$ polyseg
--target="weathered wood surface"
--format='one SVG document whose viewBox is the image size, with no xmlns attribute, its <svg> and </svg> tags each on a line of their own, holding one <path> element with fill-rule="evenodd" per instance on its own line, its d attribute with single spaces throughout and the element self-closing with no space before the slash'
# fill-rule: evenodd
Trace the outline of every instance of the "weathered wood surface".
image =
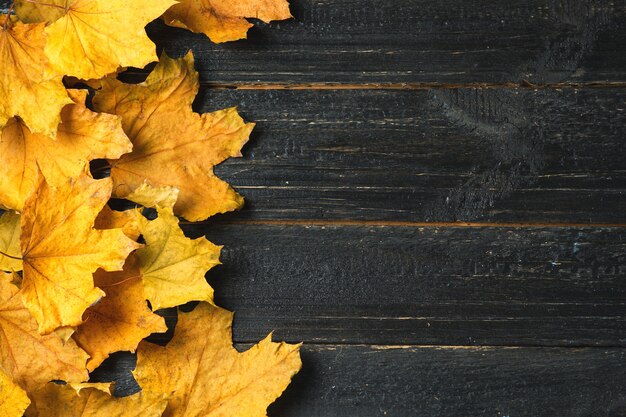
<svg viewBox="0 0 626 417">
<path fill-rule="evenodd" d="M 623 417 L 626 413 L 626 395 L 622 389 L 626 384 L 626 353 L 624 349 L 500 348 L 488 348 L 346 345 L 322 345 L 308 344 L 303 347 L 304 368 L 285 393 L 270 409 L 269 416 L 324 417 L 328 416 L 389 417 L 437 416 L 454 417 L 514 416 L 525 417 L 552 417 L 557 416 L 580 417 Z M 106 381 L 121 374 L 117 388 L 125 392 L 138 390 L 129 373 L 135 363 L 131 355 L 117 355 L 115 373 L 100 370 L 96 379 Z"/>
<path fill-rule="evenodd" d="M 426 83 L 519 83 L 526 80 L 536 83 L 583 82 L 625 82 L 626 11 L 623 0 L 533 0 L 520 2 L 484 0 L 297 0 L 291 2 L 295 20 L 268 25 L 261 24 L 251 32 L 249 41 L 216 46 L 211 44 L 202 36 L 167 28 L 160 22 L 151 26 L 150 35 L 171 54 L 181 54 L 193 48 L 204 81 L 214 83 Z"/>
<path fill-rule="evenodd" d="M 624 0 L 533 0 L 522 2 L 475 0 L 291 0 L 294 21 L 256 25 L 247 41 L 213 46 L 205 37 L 153 23 L 148 31 L 160 48 L 175 56 L 193 49 L 203 85 L 195 106 L 200 112 L 237 105 L 246 118 L 259 123 L 242 159 L 229 161 L 215 170 L 244 194 L 249 202 L 245 210 L 197 225 L 184 225 L 190 236 L 204 235 L 225 246 L 222 265 L 209 273 L 218 303 L 236 311 L 234 334 L 236 343 L 252 343 L 274 329 L 277 340 L 304 341 L 304 369 L 283 397 L 270 410 L 270 416 L 296 417 L 455 416 L 609 416 L 626 416 L 626 215 L 626 53 L 626 8 Z M 131 354 L 119 353 L 93 374 L 94 380 L 117 380 L 118 396 L 138 390 L 129 372 L 135 364 Z M 128 79 L 138 80 L 146 71 L 131 70 Z M 174 325 L 175 311 L 164 312 Z M 461 228 L 456 221 L 474 222 Z"/>
<path fill-rule="evenodd" d="M 221 224 L 208 227 L 190 226 L 185 228 L 191 237 L 206 233 L 209 239 L 224 246 L 221 265 L 209 273 L 210 282 L 216 289 L 217 303 L 236 312 L 234 337 L 237 342 L 255 342 L 274 329 L 277 340 L 335 343 L 470 345 L 626 346 L 626 228 L 521 228 L 305 226 L 269 226 Z"/>
<path fill-rule="evenodd" d="M 545 90 L 535 91 L 508 89 L 447 89 L 422 91 L 367 90 L 363 91 L 276 91 L 204 90 L 198 102 L 198 110 L 205 111 L 237 105 L 246 117 L 258 123 L 251 141 L 245 148 L 245 158 L 226 162 L 215 170 L 248 197 L 249 209 L 232 217 L 237 219 L 272 220 L 314 219 L 329 220 L 552 222 L 557 223 L 615 223 L 624 221 L 623 209 L 626 205 L 626 89 Z"/>
</svg>

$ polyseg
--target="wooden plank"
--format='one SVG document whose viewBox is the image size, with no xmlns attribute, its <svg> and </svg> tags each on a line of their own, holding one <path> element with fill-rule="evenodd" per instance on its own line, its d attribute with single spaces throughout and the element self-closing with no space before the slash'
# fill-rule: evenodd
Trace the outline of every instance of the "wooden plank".
<svg viewBox="0 0 626 417">
<path fill-rule="evenodd" d="M 623 208 L 626 202 L 626 151 L 623 127 L 626 123 L 626 89 L 582 90 L 453 89 L 449 90 L 409 91 L 364 90 L 354 91 L 277 91 L 201 90 L 196 109 L 203 112 L 238 105 L 246 118 L 259 122 L 252 139 L 244 149 L 245 158 L 229 160 L 215 171 L 247 197 L 248 209 L 236 214 L 237 219 L 270 220 L 318 219 L 333 220 L 550 222 L 565 223 L 624 223 Z"/>
<path fill-rule="evenodd" d="M 159 20 L 148 27 L 150 36 L 171 55 L 181 55 L 191 48 L 196 54 L 199 69 L 205 82 L 234 84 L 243 83 L 478 83 L 495 83 L 531 81 L 537 83 L 581 82 L 588 83 L 625 82 L 626 12 L 623 0 L 533 0 L 522 2 L 512 2 L 505 0 L 390 0 L 383 2 L 372 0 L 290 0 L 294 20 L 267 25 L 258 23 L 246 41 L 216 45 L 211 44 L 205 36 L 167 27 Z M 6 11 L 11 0 L 0 0 L 0 10 Z"/>
<path fill-rule="evenodd" d="M 205 82 L 218 83 L 459 83 L 482 82 L 494 83 L 531 81 L 537 83 L 580 82 L 625 82 L 626 12 L 623 0 L 534 0 L 519 2 L 504 0 L 389 0 L 382 2 L 375 0 L 291 0 L 295 20 L 267 25 L 259 24 L 251 32 L 247 41 L 217 45 L 211 44 L 206 37 L 170 28 L 159 22 L 150 26 L 150 36 L 170 54 L 179 56 L 191 48 L 195 52 L 198 67 Z"/>
<path fill-rule="evenodd" d="M 626 346 L 626 228 L 509 228 L 285 226 L 219 224 L 210 226 L 184 226 L 190 236 L 208 233 L 208 239 L 223 246 L 222 265 L 209 272 L 209 280 L 216 291 L 216 304 L 236 312 L 234 338 L 236 342 L 247 343 L 259 340 L 274 330 L 277 340 L 309 343 L 567 346 Z"/>
<path fill-rule="evenodd" d="M 368 346 L 304 345 L 302 355 L 305 366 L 284 395 L 270 407 L 269 416 L 296 417 L 337 417 L 350 416 L 369 417 L 444 416 L 455 417 L 506 416 L 551 417 L 556 416 L 589 417 L 601 416 L 616 417 L 626 414 L 626 395 L 622 389 L 626 384 L 626 351 L 622 349 L 496 348 L 402 347 Z M 114 367 L 108 362 L 105 370 L 101 370 L 96 379 L 100 381 L 109 380 L 116 375 L 124 375 L 116 387 L 118 396 L 138 390 L 129 372 L 134 366 L 134 359 L 130 354 L 119 358 Z"/>
</svg>

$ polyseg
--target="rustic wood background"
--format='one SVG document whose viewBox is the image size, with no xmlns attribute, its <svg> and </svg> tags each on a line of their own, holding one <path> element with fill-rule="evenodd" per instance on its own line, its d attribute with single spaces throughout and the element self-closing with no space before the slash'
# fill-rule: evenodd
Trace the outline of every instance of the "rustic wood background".
<svg viewBox="0 0 626 417">
<path fill-rule="evenodd" d="M 269 408 L 270 417 L 546 416 L 626 416 L 626 7 L 623 0 L 383 0 L 291 0 L 294 21 L 255 25 L 248 41 L 215 46 L 202 36 L 152 23 L 148 34 L 173 57 L 193 49 L 203 85 L 195 107 L 201 113 L 237 104 L 245 118 L 259 123 L 242 159 L 225 162 L 216 171 L 248 198 L 245 210 L 185 228 L 191 236 L 205 235 L 224 246 L 223 264 L 208 274 L 219 304 L 236 312 L 234 340 L 242 349 L 274 330 L 275 340 L 303 341 L 304 368 L 281 399 Z M 130 375 L 135 358 L 124 352 L 115 356 L 92 376 L 99 381 L 118 380 L 117 393 L 123 395 L 138 390 Z M 127 78 L 141 78 L 145 73 L 135 70 Z M 173 325 L 176 311 L 165 312 Z"/>
</svg>

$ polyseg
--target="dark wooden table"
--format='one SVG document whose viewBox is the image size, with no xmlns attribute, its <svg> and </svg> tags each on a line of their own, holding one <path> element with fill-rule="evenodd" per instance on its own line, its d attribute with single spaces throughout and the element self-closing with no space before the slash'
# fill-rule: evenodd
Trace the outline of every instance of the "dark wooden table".
<svg viewBox="0 0 626 417">
<path fill-rule="evenodd" d="M 293 21 L 255 26 L 248 41 L 214 46 L 203 36 L 153 23 L 148 31 L 160 47 L 176 57 L 193 48 L 203 85 L 195 107 L 201 113 L 237 104 L 245 118 L 259 123 L 242 159 L 227 161 L 216 170 L 248 199 L 245 210 L 201 224 L 184 226 L 190 235 L 203 235 L 224 246 L 223 265 L 209 273 L 219 304 L 236 312 L 234 339 L 242 348 L 274 330 L 275 339 L 303 343 L 304 367 L 284 396 L 270 408 L 269 416 L 296 417 L 626 416 L 626 9 L 623 0 L 386 0 L 292 0 Z M 93 375 L 96 380 L 117 379 L 119 395 L 136 390 L 129 371 L 134 366 L 131 354 L 117 354 Z"/>
</svg>

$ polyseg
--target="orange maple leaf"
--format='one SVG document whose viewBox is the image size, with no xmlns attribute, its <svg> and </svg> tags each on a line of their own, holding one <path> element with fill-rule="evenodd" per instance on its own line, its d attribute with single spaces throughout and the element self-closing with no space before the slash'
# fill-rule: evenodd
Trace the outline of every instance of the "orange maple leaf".
<svg viewBox="0 0 626 417">
<path fill-rule="evenodd" d="M 132 66 L 142 67 L 156 59 L 156 47 L 147 36 L 144 28 L 151 21 L 157 18 L 175 2 L 174 0 L 134 0 L 130 2 L 126 0 L 59 0 L 31 1 L 22 0 L 17 2 L 16 13 L 25 22 L 40 22 L 44 21 L 49 23 L 45 30 L 48 38 L 45 48 L 45 54 L 53 68 L 59 73 L 76 77 L 80 79 L 96 79 L 114 72 L 120 67 Z"/>
<path fill-rule="evenodd" d="M 111 162 L 111 175 L 114 185 L 114 196 L 125 199 L 136 189 L 146 182 L 153 187 L 172 186 L 181 191 L 174 209 L 175 213 L 191 221 L 203 220 L 214 214 L 230 211 L 242 207 L 243 199 L 230 186 L 215 176 L 212 167 L 230 157 L 241 156 L 240 149 L 247 141 L 254 124 L 245 124 L 234 108 L 201 115 L 193 112 L 191 105 L 198 90 L 198 75 L 194 68 L 193 57 L 191 53 L 178 60 L 164 56 L 144 83 L 133 85 L 125 84 L 113 78 L 106 78 L 102 83 L 102 89 L 96 92 L 93 102 L 96 110 L 121 116 L 124 130 L 133 144 L 133 151 Z"/>
<path fill-rule="evenodd" d="M 39 335 L 37 323 L 23 304 L 19 289 L 10 282 L 20 280 L 12 274 L 0 275 L 0 368 L 10 375 L 17 384 L 30 391 L 52 380 L 62 380 L 70 382 L 84 382 L 88 377 L 85 367 L 88 355 L 71 340 L 65 342 L 55 333 L 44 335 Z"/>
<path fill-rule="evenodd" d="M 246 38 L 247 30 L 253 26 L 245 18 L 256 18 L 268 23 L 275 20 L 283 20 L 291 18 L 288 0 L 240 0 L 235 2 L 228 0 L 182 0 L 167 11 L 163 17 L 166 23 L 172 26 L 190 30 L 197 33 L 204 33 L 214 42 L 218 43 L 237 40 Z"/>
<path fill-rule="evenodd" d="M 117 158 L 132 150 L 132 144 L 122 130 L 120 118 L 112 115 L 95 113 L 86 108 L 85 103 L 87 92 L 83 90 L 70 90 L 69 93 L 74 102 L 64 107 L 61 113 L 61 119 L 55 140 L 40 134 L 33 134 L 20 119 L 12 119 L 2 131 L 0 137 L 0 207 L 21 211 L 26 199 L 39 183 L 39 172 L 51 186 L 60 187 L 70 179 L 80 176 L 88 166 L 89 161 L 101 158 Z"/>
<path fill-rule="evenodd" d="M 44 47 L 46 43 L 46 37 L 44 33 L 45 24 L 23 24 L 13 17 L 0 14 L 0 129 L 2 129 L 12 117 L 19 116 L 32 131 L 54 137 L 60 118 L 60 112 L 63 107 L 71 102 L 62 83 L 62 75 L 52 70 L 44 53 Z"/>
<path fill-rule="evenodd" d="M 64 326 L 74 327 L 82 323 L 83 312 L 105 294 L 94 286 L 92 274 L 99 268 L 109 271 L 121 270 L 128 254 L 140 246 L 125 236 L 121 229 L 107 230 L 95 230 L 93 226 L 96 217 L 110 197 L 112 184 L 109 179 L 96 181 L 85 175 L 54 189 L 43 180 L 25 203 L 21 219 L 22 227 L 21 244 L 24 267 L 23 294 L 24 302 L 39 324 L 40 332 L 47 333 Z"/>
<path fill-rule="evenodd" d="M 233 348 L 231 338 L 232 313 L 202 302 L 190 313 L 180 313 L 174 337 L 165 348 L 144 341 L 139 346 L 137 367 L 134 374 L 142 389 L 148 392 L 173 393 L 163 417 L 189 417 L 193 416 L 220 417 L 266 417 L 266 409 L 284 390 L 301 367 L 298 345 L 271 342 L 271 335 L 247 351 L 240 353 Z M 180 358 L 186 358 L 179 366 L 169 366 Z"/>
<path fill-rule="evenodd" d="M 163 318 L 151 312 L 147 305 L 141 276 L 135 254 L 131 254 L 127 260 L 123 271 L 117 272 L 106 272 L 99 269 L 94 276 L 95 284 L 105 292 L 106 296 L 98 303 L 87 310 L 84 317 L 85 322 L 79 326 L 73 337 L 80 347 L 84 349 L 90 356 L 87 366 L 88 370 L 92 371 L 102 363 L 111 353 L 119 351 L 129 351 L 134 352 L 141 340 L 153 333 L 161 333 L 167 330 L 165 323 Z"/>
</svg>

